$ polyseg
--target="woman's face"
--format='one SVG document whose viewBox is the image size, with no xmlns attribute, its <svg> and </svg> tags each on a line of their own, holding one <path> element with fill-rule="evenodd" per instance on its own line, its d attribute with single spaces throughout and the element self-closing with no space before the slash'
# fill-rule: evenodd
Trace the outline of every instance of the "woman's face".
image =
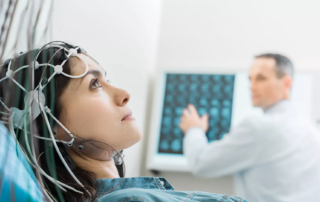
<svg viewBox="0 0 320 202">
<path fill-rule="evenodd" d="M 70 132 L 85 139 L 98 141 L 106 143 L 114 147 L 115 149 L 120 150 L 127 148 L 138 142 L 142 138 L 142 133 L 138 127 L 135 120 L 131 115 L 131 111 L 127 105 L 130 99 L 130 95 L 124 90 L 115 87 L 108 83 L 105 70 L 91 58 L 83 54 L 79 54 L 87 63 L 89 67 L 87 74 L 83 77 L 75 79 L 71 79 L 67 87 L 63 92 L 60 98 L 60 102 L 62 107 L 62 111 L 59 119 Z M 70 59 L 71 73 L 73 75 L 81 75 L 85 70 L 85 66 L 84 62 L 76 58 Z M 61 136 L 61 127 L 58 132 L 58 136 Z"/>
</svg>

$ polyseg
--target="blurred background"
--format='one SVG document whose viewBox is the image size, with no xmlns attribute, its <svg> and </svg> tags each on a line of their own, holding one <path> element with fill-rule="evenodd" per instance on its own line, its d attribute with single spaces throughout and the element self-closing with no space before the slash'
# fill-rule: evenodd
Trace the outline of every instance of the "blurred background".
<svg viewBox="0 0 320 202">
<path fill-rule="evenodd" d="M 151 119 L 155 80 L 162 69 L 193 71 L 199 69 L 213 72 L 217 69 L 237 71 L 248 71 L 255 55 L 266 52 L 276 52 L 288 56 L 293 62 L 298 72 L 310 72 L 316 75 L 320 73 L 320 28 L 319 24 L 320 14 L 320 0 L 231 0 L 227 1 L 217 0 L 124 0 L 120 1 L 102 0 L 89 1 L 85 0 L 55 0 L 52 7 L 51 1 L 42 0 L 43 8 L 37 29 L 41 33 L 48 30 L 49 34 L 44 38 L 40 35 L 35 36 L 36 46 L 52 40 L 60 40 L 81 46 L 102 65 L 106 67 L 112 83 L 119 87 L 126 89 L 131 95 L 130 107 L 144 133 L 142 141 L 125 151 L 125 159 L 128 177 L 137 176 L 151 176 L 156 174 L 146 168 Z M 213 179 L 202 179 L 187 172 L 167 172 L 159 172 L 164 177 L 178 190 L 199 190 L 219 193 L 234 194 L 232 175 Z M 14 47 L 15 40 L 10 40 L 10 35 L 20 34 L 27 24 L 18 24 L 27 1 L 20 1 L 17 7 L 17 12 L 7 42 L 7 47 Z M 312 118 L 315 123 L 320 119 L 320 98 L 317 86 L 320 76 L 314 81 L 312 109 Z M 10 57 L 13 53 L 11 48 L 7 48 L 3 53 L 3 58 Z M 18 46 L 17 50 L 27 51 L 27 46 Z M 0 12 L 5 13 L 5 6 L 2 2 Z M 28 40 L 22 36 L 20 40 Z"/>
</svg>

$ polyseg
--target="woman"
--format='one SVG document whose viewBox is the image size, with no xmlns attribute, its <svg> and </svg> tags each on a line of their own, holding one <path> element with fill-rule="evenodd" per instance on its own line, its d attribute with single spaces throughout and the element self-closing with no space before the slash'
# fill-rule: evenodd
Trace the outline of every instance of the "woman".
<svg viewBox="0 0 320 202">
<path fill-rule="evenodd" d="M 53 200 L 66 201 L 185 201 L 245 201 L 240 198 L 202 192 L 182 192 L 174 191 L 172 186 L 165 179 L 148 177 L 126 178 L 121 178 L 123 174 L 120 151 L 133 145 L 141 139 L 142 133 L 138 127 L 127 104 L 130 100 L 130 95 L 124 90 L 112 86 L 107 79 L 105 70 L 95 60 L 89 56 L 79 47 L 61 42 L 51 42 L 39 50 L 20 55 L 8 61 L 2 66 L 0 74 L 0 95 L 4 108 L 0 110 L 8 110 L 11 118 L 1 119 L 10 121 L 2 121 L 9 127 L 24 151 L 32 166 L 44 176 L 44 183 L 40 182 L 43 188 Z M 26 119 L 29 105 L 30 119 L 37 130 L 30 131 L 27 138 L 23 137 L 24 131 L 30 128 Z M 34 159 L 29 144 L 34 141 L 39 148 Z M 31 57 L 33 61 L 31 66 L 23 68 Z M 34 85 L 34 91 L 29 92 L 32 85 Z M 29 134 L 34 134 L 35 138 L 31 139 Z M 34 68 L 34 74 L 30 69 Z M 16 130 L 11 129 L 14 125 Z M 20 99 L 24 97 L 29 99 Z"/>
</svg>

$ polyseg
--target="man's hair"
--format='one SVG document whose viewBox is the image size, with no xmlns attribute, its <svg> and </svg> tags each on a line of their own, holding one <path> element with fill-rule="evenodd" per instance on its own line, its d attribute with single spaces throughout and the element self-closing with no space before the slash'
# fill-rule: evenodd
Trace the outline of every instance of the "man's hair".
<svg viewBox="0 0 320 202">
<path fill-rule="evenodd" d="M 257 59 L 260 58 L 270 58 L 275 60 L 276 62 L 276 74 L 278 78 L 282 78 L 283 76 L 287 75 L 293 78 L 294 70 L 293 65 L 289 58 L 288 58 L 285 56 L 279 54 L 269 53 L 264 53 L 266 54 L 262 54 L 254 57 Z"/>
</svg>

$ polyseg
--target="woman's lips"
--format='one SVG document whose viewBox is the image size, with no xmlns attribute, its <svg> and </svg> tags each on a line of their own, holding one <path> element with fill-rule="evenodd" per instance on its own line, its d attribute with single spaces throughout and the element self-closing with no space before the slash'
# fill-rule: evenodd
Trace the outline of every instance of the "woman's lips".
<svg viewBox="0 0 320 202">
<path fill-rule="evenodd" d="M 130 110 L 122 119 L 121 121 L 134 120 L 136 119 L 132 116 L 132 112 Z"/>
</svg>

